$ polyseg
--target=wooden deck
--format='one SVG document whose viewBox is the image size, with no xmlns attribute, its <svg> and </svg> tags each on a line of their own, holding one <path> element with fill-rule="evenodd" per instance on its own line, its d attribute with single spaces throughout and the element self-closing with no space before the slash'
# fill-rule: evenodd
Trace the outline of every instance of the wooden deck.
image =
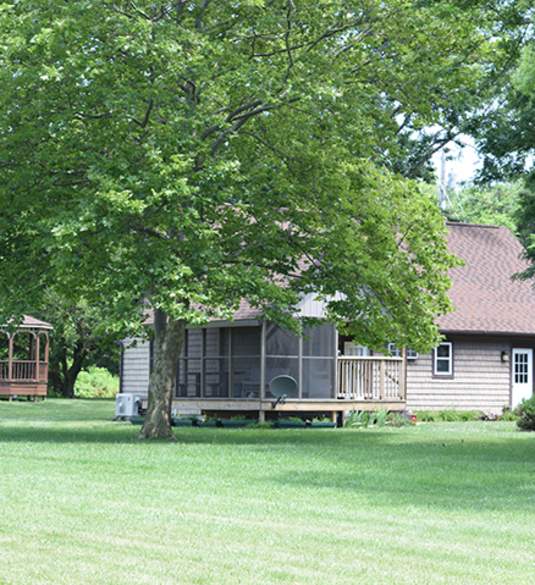
<svg viewBox="0 0 535 585">
<path fill-rule="evenodd" d="M 0 396 L 11 398 L 16 396 L 43 397 L 47 396 L 48 366 L 48 362 L 39 362 L 28 360 L 2 360 L 0 363 Z"/>
<path fill-rule="evenodd" d="M 287 398 L 278 401 L 273 398 L 265 397 L 245 399 L 241 398 L 205 398 L 201 397 L 177 398 L 173 399 L 173 409 L 180 413 L 198 411 L 204 413 L 258 413 L 260 418 L 278 413 L 303 415 L 330 414 L 334 417 L 338 413 L 350 412 L 355 410 L 368 411 L 384 410 L 393 411 L 403 411 L 406 405 L 406 357 L 353 357 L 343 356 L 337 358 L 337 372 L 335 386 L 335 395 L 330 397 L 305 399 Z"/>
</svg>

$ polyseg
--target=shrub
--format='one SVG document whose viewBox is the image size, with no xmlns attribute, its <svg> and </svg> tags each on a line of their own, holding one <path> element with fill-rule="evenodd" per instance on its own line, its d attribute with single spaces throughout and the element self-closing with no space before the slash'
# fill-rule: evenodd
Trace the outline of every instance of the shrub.
<svg viewBox="0 0 535 585">
<path fill-rule="evenodd" d="M 366 427 L 369 425 L 370 417 L 370 413 L 366 411 L 351 411 L 344 421 L 344 426 L 349 427 Z"/>
<path fill-rule="evenodd" d="M 409 419 L 405 416 L 397 412 L 390 412 L 387 417 L 387 423 L 389 426 L 398 427 L 406 426 L 411 424 Z"/>
<path fill-rule="evenodd" d="M 483 418 L 483 414 L 479 411 L 458 411 L 457 413 L 459 418 L 457 420 L 463 421 L 464 422 L 481 420 Z"/>
<path fill-rule="evenodd" d="M 400 413 L 396 412 L 389 412 L 385 410 L 379 410 L 377 411 L 353 411 L 346 417 L 344 426 L 349 427 L 360 427 L 365 428 L 369 426 L 374 426 L 382 427 L 386 425 L 399 427 L 411 424 L 408 418 Z"/>
<path fill-rule="evenodd" d="M 370 415 L 370 419 L 369 424 L 371 425 L 375 425 L 379 427 L 381 427 L 385 425 L 387 419 L 388 413 L 386 410 L 379 410 L 377 411 L 373 411 Z"/>
<path fill-rule="evenodd" d="M 416 413 L 417 421 L 422 422 L 436 422 L 438 419 L 438 413 L 434 411 L 417 411 Z"/>
<path fill-rule="evenodd" d="M 520 417 L 517 422 L 517 425 L 520 429 L 528 431 L 535 431 L 535 396 L 527 400 L 522 401 L 519 411 L 520 411 Z"/>
<path fill-rule="evenodd" d="M 420 411 L 416 412 L 417 420 L 423 422 L 436 422 L 440 421 L 447 422 L 462 422 L 480 420 L 482 416 L 481 412 L 477 411 L 440 410 L 442 411 Z"/>
<path fill-rule="evenodd" d="M 107 369 L 94 366 L 90 366 L 87 370 L 81 371 L 78 377 L 75 388 L 75 395 L 80 398 L 113 398 L 119 390 L 119 378 L 110 373 Z"/>
<path fill-rule="evenodd" d="M 515 411 L 513 411 L 508 407 L 504 407 L 502 414 L 499 418 L 499 420 L 504 421 L 516 421 L 519 419 L 519 415 L 517 415 Z"/>
</svg>

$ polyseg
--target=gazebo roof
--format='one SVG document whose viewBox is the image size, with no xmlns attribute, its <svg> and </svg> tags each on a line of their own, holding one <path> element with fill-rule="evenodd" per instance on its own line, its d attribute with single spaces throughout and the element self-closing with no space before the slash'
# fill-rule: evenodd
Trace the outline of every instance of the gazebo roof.
<svg viewBox="0 0 535 585">
<path fill-rule="evenodd" d="M 52 330 L 53 328 L 51 324 L 47 322 L 40 320 L 28 315 L 23 315 L 23 320 L 19 327 L 23 329 L 41 329 Z"/>
</svg>

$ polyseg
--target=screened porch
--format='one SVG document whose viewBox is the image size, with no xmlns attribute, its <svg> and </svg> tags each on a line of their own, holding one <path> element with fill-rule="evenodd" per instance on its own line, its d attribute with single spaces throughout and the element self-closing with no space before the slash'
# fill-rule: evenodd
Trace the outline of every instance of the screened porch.
<svg viewBox="0 0 535 585">
<path fill-rule="evenodd" d="M 327 324 L 306 328 L 301 338 L 271 323 L 257 323 L 245 326 L 238 323 L 232 326 L 220 327 L 211 326 L 200 329 L 188 329 L 183 354 L 179 360 L 176 387 L 176 398 L 234 399 L 238 400 L 279 399 L 282 391 L 287 399 L 332 399 L 336 397 L 335 383 L 336 371 L 337 339 L 335 327 Z"/>
<path fill-rule="evenodd" d="M 398 409 L 403 408 L 405 401 L 406 360 L 404 352 L 394 355 L 350 355 L 348 340 L 339 336 L 333 324 L 325 323 L 305 328 L 301 337 L 268 322 L 249 322 L 245 324 L 239 321 L 221 326 L 211 325 L 204 328 L 187 329 L 183 353 L 178 364 L 174 401 L 195 403 L 204 408 L 218 404 L 224 409 L 295 410 L 345 410 L 361 407 Z"/>
</svg>

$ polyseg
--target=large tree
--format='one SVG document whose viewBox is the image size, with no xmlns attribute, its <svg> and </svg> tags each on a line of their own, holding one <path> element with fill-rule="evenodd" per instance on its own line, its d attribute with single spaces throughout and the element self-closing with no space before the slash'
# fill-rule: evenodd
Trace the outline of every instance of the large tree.
<svg viewBox="0 0 535 585">
<path fill-rule="evenodd" d="M 113 326 L 117 324 L 113 316 L 108 315 L 103 304 L 91 304 L 81 297 L 76 303 L 71 299 L 66 299 L 50 286 L 40 300 L 39 306 L 33 314 L 47 319 L 53 326 L 53 339 L 49 359 L 49 383 L 56 393 L 67 398 L 74 398 L 76 382 L 81 371 L 91 365 L 99 365 L 117 372 L 119 356 L 119 346 L 117 340 L 117 332 Z"/>
<path fill-rule="evenodd" d="M 447 209 L 447 214 L 450 219 L 473 223 L 501 225 L 507 227 L 513 231 L 518 233 L 518 227 L 521 195 L 523 190 L 523 182 L 519 180 L 515 182 L 504 182 L 485 186 L 477 185 L 467 185 L 452 191 L 449 195 L 449 203 Z"/>
<path fill-rule="evenodd" d="M 451 264 L 443 238 L 443 222 L 433 200 L 409 176 L 421 176 L 432 151 L 455 136 L 463 119 L 476 105 L 492 63 L 501 58 L 503 48 L 495 31 L 496 2 L 388 0 L 237 0 L 232 2 L 203 0 L 79 0 L 75 2 L 4 2 L 0 8 L 0 209 L 0 299 L 4 315 L 20 314 L 26 302 L 37 303 L 50 280 L 64 296 L 106 306 L 119 330 L 140 333 L 146 310 L 154 312 L 154 366 L 149 387 L 149 409 L 143 429 L 144 437 L 170 437 L 169 413 L 177 360 L 187 323 L 201 323 L 213 315 L 229 315 L 242 297 L 265 311 L 267 317 L 293 326 L 292 312 L 301 294 L 312 291 L 328 301 L 329 315 L 371 346 L 390 340 L 424 350 L 437 340 L 434 316 L 448 309 L 446 273 Z M 440 128 L 434 141 L 422 128 Z"/>
</svg>

